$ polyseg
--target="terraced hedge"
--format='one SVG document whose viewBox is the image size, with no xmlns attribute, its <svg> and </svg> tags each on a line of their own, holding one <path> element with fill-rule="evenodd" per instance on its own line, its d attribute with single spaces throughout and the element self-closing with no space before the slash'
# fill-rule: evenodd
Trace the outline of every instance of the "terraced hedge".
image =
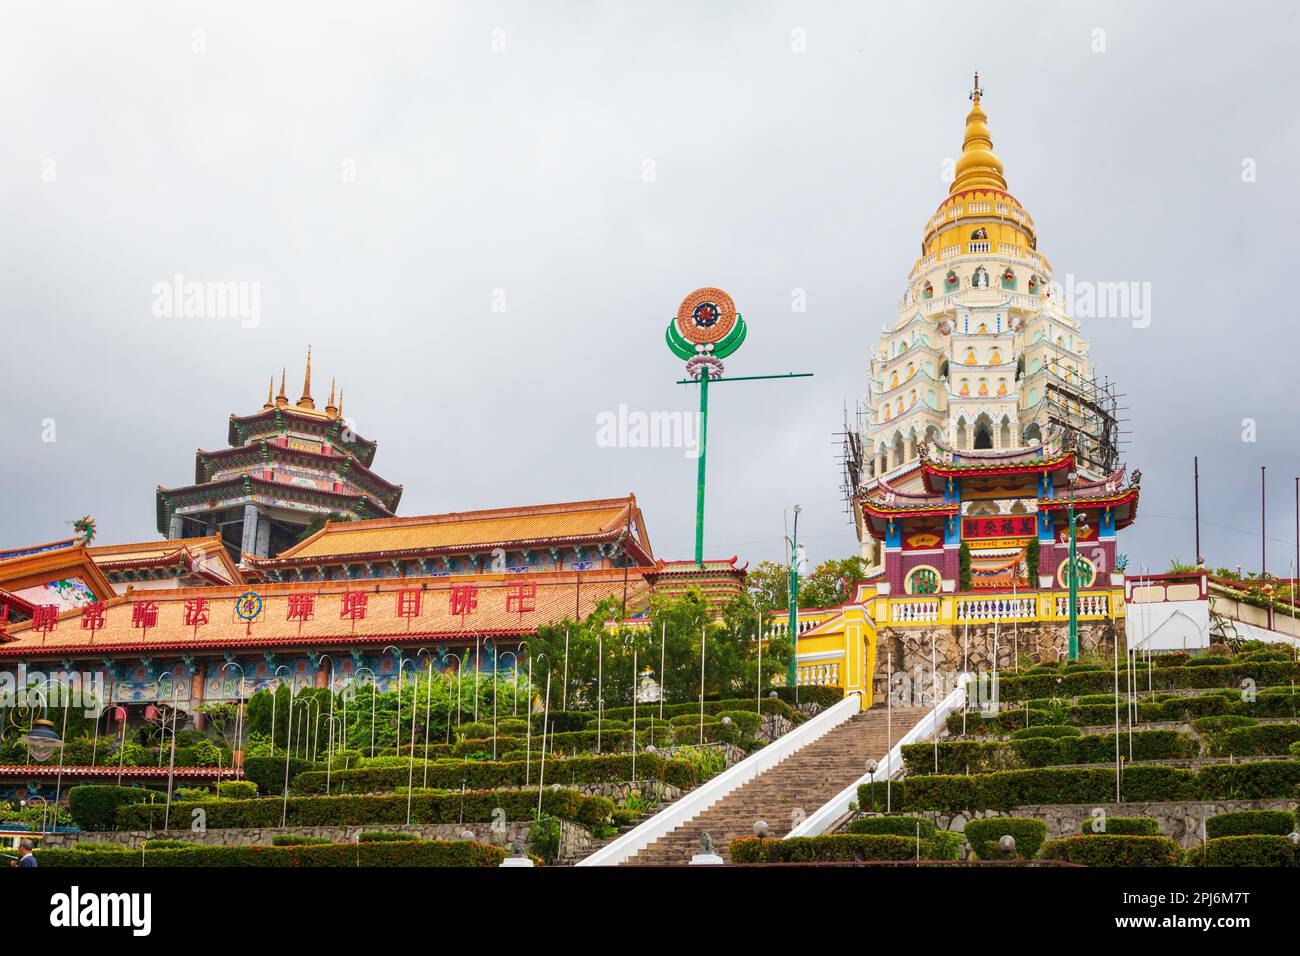
<svg viewBox="0 0 1300 956">
<path fill-rule="evenodd" d="M 417 785 L 426 786 L 438 789 L 459 790 L 462 785 L 477 790 L 514 786 L 537 785 L 542 768 L 539 755 L 532 760 L 499 761 L 436 760 L 426 763 L 416 761 L 412 778 Z M 632 780 L 633 758 L 629 753 L 556 759 L 546 759 L 545 784 L 624 782 Z M 409 766 L 397 767 L 367 767 L 329 773 L 329 793 L 386 793 L 406 786 L 412 774 Z M 656 778 L 683 789 L 689 789 L 700 783 L 700 773 L 696 766 L 684 760 L 666 758 L 652 754 L 637 754 L 636 761 L 636 779 Z M 302 794 L 322 794 L 326 793 L 327 773 L 314 770 L 299 775 L 292 781 L 291 792 Z"/>
<path fill-rule="evenodd" d="M 1253 701 L 1243 701 L 1240 690 L 1224 688 L 1193 696 L 1174 695 L 1164 699 L 1140 699 L 1135 719 L 1142 722 L 1195 721 L 1204 718 L 1226 716 L 1256 718 L 1300 718 L 1300 694 L 1288 686 L 1262 687 Z M 1064 725 L 1080 727 L 1112 725 L 1115 718 L 1114 704 L 1074 704 L 1057 711 L 1049 710 L 1041 700 L 1029 700 L 1029 707 L 1003 710 L 989 717 L 973 709 L 963 716 L 959 711 L 945 718 L 949 734 L 960 735 L 964 732 L 967 736 L 1006 735 L 1026 727 Z M 1125 719 L 1124 704 L 1120 705 L 1121 720 Z M 1202 672 L 1208 668 L 1191 669 Z"/>
<path fill-rule="evenodd" d="M 990 741 L 940 741 L 936 749 L 934 743 L 906 745 L 901 749 L 908 775 L 935 773 L 935 752 L 938 752 L 938 773 L 977 773 L 1062 765 L 1113 762 L 1115 758 L 1115 737 L 1111 735 L 1094 735 L 1076 736 L 1016 738 L 1008 742 Z M 1132 755 L 1134 760 L 1176 759 L 1194 757 L 1200 753 L 1200 743 L 1192 737 L 1169 729 L 1132 732 Z M 1129 733 L 1120 734 L 1121 753 L 1127 760 L 1130 744 Z M 1283 748 L 1272 753 L 1286 753 Z"/>
<path fill-rule="evenodd" d="M 82 853 L 72 849 L 44 849 L 35 851 L 41 867 L 426 867 L 498 867 L 507 855 L 502 848 L 471 841 L 405 841 L 400 843 L 387 842 L 280 846 L 198 846 L 148 851 L 120 850 Z"/>
<path fill-rule="evenodd" d="M 1205 822 L 1206 838 L 1213 839 L 1230 836 L 1255 835 L 1287 835 L 1297 828 L 1297 820 L 1292 814 L 1284 811 L 1257 810 L 1232 812 L 1209 817 Z"/>
<path fill-rule="evenodd" d="M 1285 685 L 1300 676 L 1300 664 L 1288 661 L 1246 661 L 1239 663 L 1213 664 L 1201 666 L 1158 666 L 1151 672 L 1149 683 L 1147 669 L 1139 667 L 1134 683 L 1138 690 L 1152 689 L 1157 691 L 1217 687 L 1239 687 L 1242 679 L 1252 678 L 1259 687 Z M 1003 701 L 1013 702 L 1039 698 L 1066 697 L 1113 693 L 1115 680 L 1111 667 L 1093 669 L 1080 669 L 1072 673 L 1045 673 L 999 676 L 999 694 Z M 1128 690 L 1127 673 L 1119 673 L 1119 689 L 1122 694 Z"/>
<path fill-rule="evenodd" d="M 991 809 L 1008 810 L 1018 806 L 1052 804 L 1096 804 L 1116 801 L 1115 772 L 1110 768 L 1051 768 L 968 775 L 910 775 L 892 784 L 892 809 L 901 812 L 936 810 L 950 812 Z M 1148 802 L 1197 799 L 1257 799 L 1293 796 L 1300 781 L 1300 762 L 1288 760 L 1210 765 L 1197 771 L 1163 766 L 1129 766 L 1123 773 L 1120 798 L 1125 802 Z M 858 789 L 858 806 L 884 806 L 886 783 L 862 784 Z"/>
<path fill-rule="evenodd" d="M 1224 730 L 1207 736 L 1208 753 L 1215 756 L 1250 756 L 1284 754 L 1288 753 L 1290 746 L 1300 741 L 1300 723 L 1294 724 L 1263 724 Z"/>
<path fill-rule="evenodd" d="M 1088 836 L 1077 836 L 1049 841 L 1043 845 L 1040 856 L 1045 860 L 1058 860 L 1093 867 L 1160 867 L 1177 866 L 1182 862 L 1183 852 L 1176 842 L 1166 837 L 1150 836 L 1097 834 Z"/>
<path fill-rule="evenodd" d="M 507 820 L 531 820 L 539 804 L 536 790 L 418 793 L 411 797 L 411 822 L 424 824 L 492 821 L 497 807 L 505 811 Z M 289 797 L 286 823 L 290 826 L 358 826 L 406 823 L 407 797 L 394 795 Z M 199 803 L 173 802 L 171 820 L 189 821 L 193 809 L 202 808 L 208 829 L 280 827 L 284 802 L 280 799 L 261 798 L 234 800 L 217 799 Z M 542 791 L 542 813 L 592 828 L 609 826 L 615 808 L 611 800 L 588 796 L 566 789 L 554 790 L 548 787 Z M 145 830 L 162 828 L 164 806 L 132 805 L 117 810 L 117 830 Z"/>
<path fill-rule="evenodd" d="M 915 860 L 918 854 L 917 840 L 913 837 L 894 835 L 872 835 L 851 833 L 781 839 L 760 839 L 752 837 L 733 840 L 729 846 L 732 863 L 790 863 Z M 939 832 L 934 838 L 921 840 L 920 860 L 956 860 L 962 841 L 961 834 Z"/>
<path fill-rule="evenodd" d="M 1300 847 L 1293 846 L 1285 836 L 1273 835 L 1245 835 L 1241 836 L 1227 836 L 1208 840 L 1204 847 L 1194 847 L 1187 855 L 1187 866 L 1242 867 L 1300 867 Z"/>
</svg>

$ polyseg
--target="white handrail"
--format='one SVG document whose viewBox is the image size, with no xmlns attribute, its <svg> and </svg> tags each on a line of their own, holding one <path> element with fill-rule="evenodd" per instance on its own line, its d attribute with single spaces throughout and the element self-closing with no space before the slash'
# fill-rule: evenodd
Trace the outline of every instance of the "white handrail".
<svg viewBox="0 0 1300 956">
<path fill-rule="evenodd" d="M 843 701 L 823 711 L 778 739 L 709 780 L 628 832 L 577 863 L 578 866 L 618 865 L 666 834 L 697 816 L 734 790 L 760 775 L 860 712 L 860 692 L 853 691 Z"/>
<path fill-rule="evenodd" d="M 962 673 L 958 679 L 958 686 L 906 733 L 880 761 L 874 774 L 865 774 L 807 817 L 783 838 L 821 835 L 849 811 L 850 804 L 857 800 L 857 788 L 865 783 L 885 780 L 898 774 L 903 768 L 901 748 L 905 745 L 919 742 L 930 737 L 939 723 L 946 720 L 948 715 L 966 704 L 966 683 L 974 678 L 970 673 Z"/>
</svg>

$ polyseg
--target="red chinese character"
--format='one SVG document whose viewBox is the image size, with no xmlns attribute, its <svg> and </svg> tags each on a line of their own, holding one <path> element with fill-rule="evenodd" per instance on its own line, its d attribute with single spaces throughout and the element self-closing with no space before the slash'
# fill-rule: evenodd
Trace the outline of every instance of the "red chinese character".
<svg viewBox="0 0 1300 956">
<path fill-rule="evenodd" d="M 105 605 L 100 602 L 93 602 L 82 607 L 81 628 L 91 632 L 90 641 L 93 642 L 95 633 L 103 627 L 105 622 Z"/>
<path fill-rule="evenodd" d="M 340 618 L 349 619 L 354 622 L 365 618 L 367 605 L 368 594 L 364 592 L 345 592 L 342 596 Z"/>
<path fill-rule="evenodd" d="M 154 601 L 138 601 L 132 605 L 132 627 L 145 631 L 143 636 L 147 636 L 147 630 L 157 626 L 158 614 L 158 603 Z"/>
<path fill-rule="evenodd" d="M 537 584 L 533 584 L 513 585 L 507 593 L 506 604 L 507 613 L 514 611 L 520 614 L 536 611 L 536 604 Z"/>
<path fill-rule="evenodd" d="M 57 627 L 59 609 L 57 605 L 51 604 L 43 604 L 34 607 L 32 617 L 33 629 L 42 632 L 42 643 L 48 634 Z"/>
<path fill-rule="evenodd" d="M 195 628 L 209 623 L 209 599 L 201 597 L 187 598 L 184 607 L 184 625 Z"/>
<path fill-rule="evenodd" d="M 420 616 L 422 608 L 422 591 L 418 589 L 402 589 L 397 592 L 396 599 L 396 615 L 401 618 L 409 619 Z"/>
<path fill-rule="evenodd" d="M 474 613 L 477 606 L 477 587 L 470 585 L 454 586 L 450 590 L 450 614 L 463 616 Z"/>
<path fill-rule="evenodd" d="M 310 621 L 314 618 L 314 594 L 289 594 L 288 600 L 287 620 L 302 623 Z"/>
</svg>

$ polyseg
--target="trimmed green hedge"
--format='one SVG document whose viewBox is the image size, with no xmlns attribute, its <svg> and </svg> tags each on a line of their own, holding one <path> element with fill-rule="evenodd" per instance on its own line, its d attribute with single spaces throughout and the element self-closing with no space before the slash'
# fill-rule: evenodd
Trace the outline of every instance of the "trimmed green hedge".
<svg viewBox="0 0 1300 956">
<path fill-rule="evenodd" d="M 1108 816 L 1100 819 L 1104 821 L 1105 830 L 1093 830 L 1093 819 L 1085 819 L 1081 825 L 1081 834 L 1085 836 L 1109 835 L 1114 836 L 1161 836 L 1159 821 L 1153 818 L 1137 817 L 1116 817 Z"/>
<path fill-rule="evenodd" d="M 1209 817 L 1205 822 L 1206 839 L 1214 839 L 1231 836 L 1256 835 L 1287 835 L 1296 829 L 1296 821 L 1292 814 L 1284 811 L 1264 810 L 1255 810 L 1225 813 Z"/>
<path fill-rule="evenodd" d="M 892 809 L 904 812 L 928 810 L 955 812 L 1047 804 L 1108 803 L 1115 801 L 1115 770 L 1100 768 L 1050 768 L 1004 771 L 975 775 L 921 775 L 905 777 L 892 785 Z M 1290 760 L 1210 765 L 1198 771 L 1162 766 L 1130 766 L 1123 772 L 1121 794 L 1122 802 L 1145 802 L 1198 799 L 1257 799 L 1293 796 L 1300 781 L 1300 762 Z M 882 781 L 858 786 L 858 806 L 884 805 L 886 784 Z"/>
<path fill-rule="evenodd" d="M 217 782 L 217 796 L 232 799 L 244 799 L 255 798 L 258 794 L 258 787 L 255 782 L 248 780 L 229 780 Z"/>
<path fill-rule="evenodd" d="M 43 849 L 35 851 L 39 865 L 54 867 L 293 867 L 482 867 L 500 866 L 507 852 L 498 847 L 471 841 L 421 841 L 417 842 L 276 846 L 209 846 L 168 849 L 142 853 L 135 851 L 80 853 L 70 850 Z"/>
<path fill-rule="evenodd" d="M 1215 687 L 1239 687 L 1242 679 L 1251 678 L 1260 687 L 1288 684 L 1300 675 L 1300 664 L 1280 661 L 1244 661 L 1246 662 L 1192 666 L 1157 667 L 1150 675 L 1150 685 L 1153 690 L 1193 689 Z M 1115 678 L 1110 668 L 1095 670 L 1083 670 L 1066 674 L 999 674 L 999 694 L 1003 701 L 1013 702 L 1046 697 L 1074 697 L 1095 694 L 1113 693 Z M 1141 690 L 1146 690 L 1148 683 L 1146 668 L 1140 668 L 1134 685 Z M 1122 693 L 1127 691 L 1127 672 L 1119 673 L 1119 688 Z"/>
<path fill-rule="evenodd" d="M 935 773 L 977 773 L 1072 764 L 1109 763 L 1115 760 L 1115 736 L 1103 734 L 1080 736 L 1076 728 L 1055 727 L 1051 730 L 1074 731 L 1069 733 L 1034 736 L 1035 727 L 1019 732 L 1008 742 L 959 740 L 903 745 L 902 752 L 907 773 L 913 775 Z M 1200 743 L 1191 737 L 1172 730 L 1133 731 L 1132 738 L 1133 760 L 1164 760 L 1195 757 L 1200 753 Z M 1120 734 L 1121 753 L 1127 759 L 1130 747 L 1129 733 Z M 936 749 L 938 754 L 938 771 L 934 770 Z"/>
<path fill-rule="evenodd" d="M 1187 866 L 1242 867 L 1300 867 L 1300 847 L 1293 846 L 1285 836 L 1273 835 L 1244 835 L 1223 837 L 1208 840 L 1204 847 L 1194 847 L 1187 855 Z"/>
<path fill-rule="evenodd" d="M 1153 867 L 1178 866 L 1184 854 L 1178 844 L 1170 838 L 1155 836 L 1095 834 L 1088 836 L 1077 836 L 1049 841 L 1042 846 L 1041 859 L 1062 861 L 1093 867 Z"/>
<path fill-rule="evenodd" d="M 912 836 L 855 834 L 851 833 L 781 839 L 761 839 L 751 837 L 734 840 L 730 845 L 730 855 L 732 863 L 791 863 L 913 860 L 917 858 L 917 840 Z M 960 835 L 943 833 L 930 840 L 921 839 L 920 858 L 930 860 L 950 860 L 956 858 L 956 850 L 960 845 Z"/>
<path fill-rule="evenodd" d="M 927 818 L 911 816 L 874 816 L 856 818 L 850 822 L 849 831 L 856 834 L 909 836 L 915 838 L 918 833 L 922 839 L 932 839 L 937 831 L 937 826 L 933 821 Z"/>
<path fill-rule="evenodd" d="M 436 789 L 454 790 L 463 786 L 477 790 L 537 784 L 542 763 L 539 756 L 531 761 L 478 761 L 450 760 L 429 762 L 427 766 L 417 762 L 413 776 L 418 785 L 424 786 L 427 772 L 427 786 Z M 547 759 L 545 766 L 545 784 L 624 782 L 632 780 L 632 754 Z M 331 793 L 383 793 L 407 786 L 410 767 L 365 767 L 354 770 L 330 772 L 328 782 Z M 635 761 L 637 779 L 657 778 L 682 789 L 691 789 L 701 781 L 697 766 L 684 760 L 670 759 L 654 754 L 638 754 Z M 291 792 L 303 794 L 322 794 L 326 792 L 327 773 L 314 770 L 299 775 L 293 780 Z"/>
<path fill-rule="evenodd" d="M 68 809 L 75 823 L 83 830 L 101 831 L 114 829 L 118 808 L 147 801 L 151 792 L 143 788 L 93 785 L 71 787 L 68 793 Z"/>
<path fill-rule="evenodd" d="M 1043 821 L 1030 818 L 1003 817 L 972 820 L 968 821 L 965 828 L 965 837 L 977 857 L 982 860 L 1021 859 L 1035 859 L 1046 837 L 1047 829 Z M 1011 835 L 1016 841 L 1015 851 L 1010 855 L 1004 853 L 999 845 L 1001 837 Z"/>
<path fill-rule="evenodd" d="M 1215 756 L 1253 756 L 1286 754 L 1293 743 L 1300 742 L 1300 724 L 1279 724 L 1275 723 L 1239 727 L 1210 734 L 1207 738 L 1208 752 Z"/>
<path fill-rule="evenodd" d="M 1258 718 L 1234 714 L 1223 715 L 1198 718 L 1192 721 L 1192 726 L 1195 731 L 1202 734 L 1216 733 L 1248 726 L 1253 726 L 1259 723 Z"/>
<path fill-rule="evenodd" d="M 531 820 L 537 810 L 537 791 L 486 791 L 417 793 L 411 797 L 411 823 L 490 822 L 497 807 L 504 810 L 508 820 Z M 287 802 L 287 826 L 347 826 L 406 823 L 407 797 L 392 795 L 370 796 L 337 796 L 290 797 Z M 260 798 L 252 800 L 213 800 L 200 803 L 172 803 L 172 819 L 188 820 L 190 811 L 198 806 L 204 810 L 208 829 L 280 827 L 284 803 L 281 799 Z M 546 788 L 542 792 L 542 812 L 592 829 L 610 825 L 615 804 L 606 798 L 585 796 L 571 790 Z M 163 806 L 136 805 L 119 808 L 116 827 L 120 830 L 147 830 L 160 828 L 163 822 Z"/>
<path fill-rule="evenodd" d="M 283 795 L 284 789 L 286 758 L 282 756 L 247 757 L 243 764 L 244 778 L 253 782 L 258 786 L 259 793 L 266 795 Z M 312 770 L 321 765 L 301 758 L 289 757 L 288 761 L 289 777 L 290 782 L 301 773 Z"/>
<path fill-rule="evenodd" d="M 1011 732 L 1011 739 L 1050 738 L 1077 737 L 1081 735 L 1081 731 L 1078 727 L 1070 725 L 1047 725 L 1031 726 Z"/>
</svg>

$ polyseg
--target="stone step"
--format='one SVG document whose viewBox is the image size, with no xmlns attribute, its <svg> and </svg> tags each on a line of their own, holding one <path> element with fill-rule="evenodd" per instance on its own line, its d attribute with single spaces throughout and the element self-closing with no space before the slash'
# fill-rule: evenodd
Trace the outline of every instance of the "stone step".
<svg viewBox="0 0 1300 956">
<path fill-rule="evenodd" d="M 809 815 L 864 774 L 867 758 L 881 759 L 890 744 L 901 737 L 927 712 L 924 708 L 894 708 L 892 734 L 886 732 L 887 715 L 884 708 L 875 708 L 848 721 L 727 795 L 690 820 L 651 843 L 627 862 L 634 865 L 687 863 L 698 850 L 700 834 L 708 832 L 719 855 L 729 861 L 729 843 L 734 839 L 753 835 L 754 821 L 766 821 L 770 837 L 780 838 L 794 828 L 796 811 Z"/>
</svg>

